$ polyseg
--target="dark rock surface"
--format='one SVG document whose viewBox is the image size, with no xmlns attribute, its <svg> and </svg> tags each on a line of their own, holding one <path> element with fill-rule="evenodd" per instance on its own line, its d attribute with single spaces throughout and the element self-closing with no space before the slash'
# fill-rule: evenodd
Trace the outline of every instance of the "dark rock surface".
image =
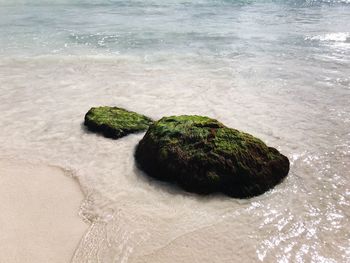
<svg viewBox="0 0 350 263">
<path fill-rule="evenodd" d="M 145 135 L 136 148 L 135 157 L 139 167 L 149 175 L 162 180 L 175 182 L 188 191 L 203 194 L 208 194 L 214 192 L 221 192 L 233 197 L 244 198 L 255 196 L 264 193 L 282 181 L 287 175 L 289 171 L 289 159 L 278 152 L 275 148 L 269 147 L 260 140 L 251 135 L 225 126 L 216 120 L 200 116 L 184 116 L 165 117 L 152 124 Z"/>
<path fill-rule="evenodd" d="M 117 107 L 112 107 L 104 106 L 102 107 L 94 107 L 89 110 L 85 116 L 84 124 L 90 131 L 102 133 L 105 137 L 112 138 L 116 139 L 127 135 L 131 133 L 141 132 L 146 130 L 153 121 L 149 118 L 143 115 Z"/>
</svg>

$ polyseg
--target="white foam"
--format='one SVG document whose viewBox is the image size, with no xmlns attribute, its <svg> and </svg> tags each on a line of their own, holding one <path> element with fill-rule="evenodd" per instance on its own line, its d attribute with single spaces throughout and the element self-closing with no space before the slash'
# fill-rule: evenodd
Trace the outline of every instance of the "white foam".
<svg viewBox="0 0 350 263">
<path fill-rule="evenodd" d="M 329 33 L 327 34 L 314 36 L 308 37 L 306 39 L 323 41 L 327 41 L 344 42 L 349 42 L 350 40 L 350 33 L 348 32 L 338 32 L 336 33 Z"/>
</svg>

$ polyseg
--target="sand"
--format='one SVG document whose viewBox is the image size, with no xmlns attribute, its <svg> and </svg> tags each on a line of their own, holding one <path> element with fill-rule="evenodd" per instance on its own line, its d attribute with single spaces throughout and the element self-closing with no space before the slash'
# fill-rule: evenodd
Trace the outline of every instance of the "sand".
<svg viewBox="0 0 350 263">
<path fill-rule="evenodd" d="M 19 162 L 4 160 L 0 160 L 0 207 L 1 211 L 0 216 L 0 227 L 1 231 L 0 240 L 0 262 L 14 263 L 15 262 L 48 262 L 52 263 L 59 262 L 70 262 L 75 250 L 88 226 L 78 215 L 80 204 L 83 199 L 83 195 L 79 188 L 78 183 L 71 178 L 65 175 L 63 170 L 57 167 L 41 165 L 35 165 Z"/>
</svg>

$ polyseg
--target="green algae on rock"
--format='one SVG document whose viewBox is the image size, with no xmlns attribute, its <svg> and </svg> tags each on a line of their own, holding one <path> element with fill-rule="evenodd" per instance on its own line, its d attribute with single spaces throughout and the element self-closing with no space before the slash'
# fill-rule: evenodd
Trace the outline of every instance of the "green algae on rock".
<svg viewBox="0 0 350 263">
<path fill-rule="evenodd" d="M 135 157 L 139 167 L 151 176 L 163 180 L 176 182 L 187 191 L 205 194 L 216 192 L 221 192 L 233 197 L 244 198 L 255 196 L 264 193 L 282 181 L 289 171 L 289 159 L 278 152 L 275 148 L 269 147 L 263 142 L 249 134 L 227 127 L 216 120 L 207 117 L 183 115 L 179 116 L 165 117 L 152 124 L 145 135 L 136 148 Z"/>
<path fill-rule="evenodd" d="M 84 126 L 85 124 L 90 131 L 98 132 L 102 133 L 105 137 L 112 138 L 116 139 L 127 135 L 131 133 L 141 132 L 146 130 L 153 121 L 153 120 L 143 115 L 117 107 L 112 107 L 104 106 L 102 107 L 94 107 L 89 110 L 85 116 Z"/>
</svg>

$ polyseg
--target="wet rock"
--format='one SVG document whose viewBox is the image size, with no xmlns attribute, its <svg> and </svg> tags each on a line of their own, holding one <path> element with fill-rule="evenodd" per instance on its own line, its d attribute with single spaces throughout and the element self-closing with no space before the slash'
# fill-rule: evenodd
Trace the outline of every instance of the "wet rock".
<svg viewBox="0 0 350 263">
<path fill-rule="evenodd" d="M 143 115 L 117 107 L 112 107 L 105 106 L 101 107 L 94 107 L 89 110 L 85 116 L 85 120 L 84 123 L 90 131 L 102 133 L 105 137 L 112 138 L 116 139 L 127 135 L 133 133 L 140 132 L 146 130 L 153 121 L 149 118 Z"/>
<path fill-rule="evenodd" d="M 275 148 L 269 147 L 263 142 L 249 134 L 227 127 L 216 120 L 207 117 L 197 116 L 184 116 L 165 117 L 152 124 L 145 135 L 136 148 L 135 157 L 139 167 L 150 176 L 163 180 L 176 183 L 188 191 L 203 194 L 208 194 L 214 192 L 221 192 L 233 197 L 244 198 L 255 196 L 263 193 L 281 182 L 287 175 L 289 171 L 289 159 L 278 152 Z"/>
</svg>

